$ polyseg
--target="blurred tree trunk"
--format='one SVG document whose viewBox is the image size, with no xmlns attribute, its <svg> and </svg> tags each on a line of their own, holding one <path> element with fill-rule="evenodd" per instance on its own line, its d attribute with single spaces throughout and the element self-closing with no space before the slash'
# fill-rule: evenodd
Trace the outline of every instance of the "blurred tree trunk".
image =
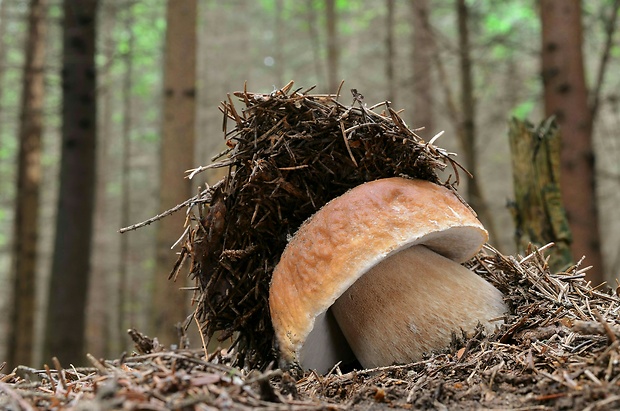
<svg viewBox="0 0 620 411">
<path fill-rule="evenodd" d="M 338 75 L 339 57 L 339 49 L 337 31 L 337 23 L 336 0 L 325 0 L 327 37 L 327 61 L 328 93 L 336 93 L 340 84 L 339 73 Z"/>
<path fill-rule="evenodd" d="M 121 136 L 122 142 L 121 169 L 121 198 L 120 211 L 121 227 L 126 227 L 131 224 L 130 217 L 130 171 L 131 154 L 132 104 L 133 66 L 133 58 L 135 39 L 133 27 L 133 1 L 126 10 L 125 25 L 124 30 L 128 35 L 126 51 L 122 57 L 125 68 L 122 86 L 122 98 L 123 116 Z M 116 292 L 119 299 L 116 324 L 124 331 L 129 327 L 135 327 L 135 310 L 128 310 L 129 302 L 136 298 L 128 280 L 129 252 L 130 244 L 128 235 L 122 235 L 119 240 L 118 280 Z M 119 343 L 122 348 L 127 337 L 124 332 L 119 334 Z"/>
<path fill-rule="evenodd" d="M 557 123 L 551 119 L 536 127 L 529 123 L 513 118 L 509 124 L 509 142 L 510 142 L 515 200 L 511 208 L 515 223 L 516 243 L 518 251 L 525 255 L 531 243 L 539 248 L 553 241 L 555 245 L 549 253 L 549 265 L 553 272 L 565 271 L 574 262 L 570 250 L 571 234 L 561 197 L 560 184 L 560 155 L 561 139 Z"/>
<path fill-rule="evenodd" d="M 283 16 L 284 0 L 276 0 L 275 11 L 275 40 L 274 44 L 275 74 L 276 80 L 275 84 L 277 88 L 282 87 L 286 84 L 286 80 L 284 78 L 284 54 L 283 52 L 286 42 L 284 31 L 284 26 L 285 22 Z"/>
<path fill-rule="evenodd" d="M 396 56 L 395 55 L 394 39 L 395 9 L 395 0 L 386 0 L 386 7 L 387 11 L 386 22 L 386 38 L 385 42 L 386 52 L 386 77 L 388 85 L 388 91 L 387 100 L 393 102 L 396 100 L 396 85 L 394 64 Z"/>
<path fill-rule="evenodd" d="M 604 281 L 602 256 L 601 252 L 595 184 L 594 155 L 592 144 L 592 113 L 588 103 L 588 91 L 586 86 L 582 50 L 581 2 L 577 0 L 541 0 L 540 4 L 542 31 L 542 76 L 544 87 L 545 113 L 549 116 L 555 116 L 559 124 L 562 137 L 561 162 L 561 182 L 562 196 L 573 236 L 572 251 L 575 261 L 585 256 L 585 264 L 594 266 L 588 273 L 588 278 L 596 284 Z"/>
<path fill-rule="evenodd" d="M 54 248 L 44 346 L 44 360 L 48 361 L 53 355 L 66 364 L 79 364 L 84 362 L 86 297 L 89 281 L 95 187 L 96 135 L 97 110 L 95 53 L 97 0 L 64 0 L 63 5 L 64 18 L 63 24 L 62 115 L 62 139 L 60 177 Z"/>
<path fill-rule="evenodd" d="M 310 39 L 309 38 L 312 50 L 314 69 L 318 84 L 325 84 L 325 75 L 323 67 L 321 63 L 319 40 L 319 34 L 317 28 L 317 13 L 314 4 L 314 0 L 307 0 L 307 15 Z"/>
<path fill-rule="evenodd" d="M 4 86 L 4 81 L 6 70 L 7 40 L 6 36 L 7 30 L 7 8 L 8 1 L 1 1 L 0 4 L 0 102 L 3 102 L 5 93 Z M 4 125 L 4 107 L 0 104 L 0 143 L 2 140 L 2 132 Z"/>
<path fill-rule="evenodd" d="M 467 199 L 471 207 L 477 212 L 480 219 L 489 233 L 491 241 L 497 239 L 493 218 L 480 186 L 477 149 L 476 144 L 476 127 L 475 123 L 476 113 L 476 100 L 474 94 L 474 90 L 471 59 L 470 54 L 471 49 L 469 39 L 469 11 L 465 0 L 457 0 L 456 4 L 457 8 L 459 40 L 459 49 L 461 84 L 461 122 L 458 132 L 464 154 L 465 162 L 464 166 L 475 177 L 468 180 L 467 189 Z"/>
<path fill-rule="evenodd" d="M 104 358 L 114 353 L 122 352 L 119 345 L 115 342 L 119 340 L 119 327 L 115 325 L 112 317 L 118 306 L 116 296 L 111 292 L 111 284 L 115 278 L 111 268 L 112 252 L 111 239 L 106 228 L 110 226 L 109 215 L 109 205 L 110 199 L 107 193 L 107 188 L 111 171 L 109 167 L 98 167 L 97 172 L 95 215 L 95 232 L 93 238 L 93 244 L 94 248 L 91 280 L 89 286 L 86 334 L 88 352 L 99 358 Z M 114 57 L 115 45 L 114 38 L 117 9 L 115 2 L 104 2 L 100 11 L 101 19 L 103 66 L 99 71 L 99 84 L 98 95 L 100 107 L 99 127 L 100 133 L 98 137 L 97 164 L 107 164 L 111 161 L 110 148 L 112 137 L 113 74 L 111 68 Z"/>
<path fill-rule="evenodd" d="M 46 19 L 47 0 L 32 0 L 30 3 L 21 102 L 16 200 L 13 239 L 13 308 L 10 329 L 8 356 L 11 368 L 18 365 L 32 365 L 34 332 L 36 268 L 38 237 L 39 196 L 41 177 L 41 142 L 43 126 L 44 78 Z"/>
<path fill-rule="evenodd" d="M 424 127 L 421 136 L 428 140 L 435 134 L 434 126 L 432 64 L 435 46 L 429 20 L 429 0 L 410 0 L 411 20 L 413 23 L 413 32 L 412 37 L 413 51 L 411 56 L 411 60 L 413 75 L 413 117 L 414 121 L 413 125 L 415 128 Z"/>
<path fill-rule="evenodd" d="M 169 0 L 167 7 L 167 29 L 165 43 L 164 84 L 164 115 L 161 151 L 160 197 L 160 209 L 169 209 L 191 197 L 192 191 L 190 180 L 184 179 L 185 171 L 193 167 L 194 152 L 196 77 L 196 25 L 197 5 L 196 0 L 177 1 Z M 154 334 L 164 344 L 168 345 L 179 341 L 174 325 L 184 321 L 188 314 L 189 293 L 177 289 L 186 284 L 183 277 L 174 285 L 167 280 L 176 260 L 175 252 L 171 248 L 183 232 L 185 213 L 177 212 L 159 221 L 157 235 L 157 255 L 154 290 Z"/>
</svg>

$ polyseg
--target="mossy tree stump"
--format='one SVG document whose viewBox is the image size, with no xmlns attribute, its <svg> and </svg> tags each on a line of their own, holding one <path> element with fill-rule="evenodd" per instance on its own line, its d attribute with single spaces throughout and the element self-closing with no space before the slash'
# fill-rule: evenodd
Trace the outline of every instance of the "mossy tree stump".
<svg viewBox="0 0 620 411">
<path fill-rule="evenodd" d="M 509 124 L 509 130 L 515 199 L 511 206 L 516 228 L 515 238 L 519 252 L 524 252 L 531 244 L 539 247 L 552 242 L 556 244 L 550 255 L 549 263 L 551 270 L 560 271 L 566 269 L 573 261 L 570 249 L 571 233 L 561 198 L 560 183 L 560 132 L 557 124 L 553 118 L 545 120 L 537 128 L 528 122 L 512 118 Z"/>
</svg>

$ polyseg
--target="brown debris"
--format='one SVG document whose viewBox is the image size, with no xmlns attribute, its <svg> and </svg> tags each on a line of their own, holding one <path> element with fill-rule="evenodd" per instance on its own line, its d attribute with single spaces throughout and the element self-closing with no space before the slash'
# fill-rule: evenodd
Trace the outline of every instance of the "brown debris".
<svg viewBox="0 0 620 411">
<path fill-rule="evenodd" d="M 491 255 L 481 255 L 470 263 L 471 268 L 503 291 L 511 309 L 501 330 L 491 335 L 480 334 L 468 340 L 456 338 L 452 347 L 444 353 L 437 353 L 420 362 L 342 374 L 337 371 L 325 377 L 309 373 L 298 384 L 299 392 L 319 399 L 335 399 L 351 405 L 376 401 L 377 392 L 390 407 L 421 409 L 448 409 L 452 410 L 482 408 L 561 410 L 583 409 L 602 410 L 620 406 L 620 343 L 618 339 L 620 300 L 616 295 L 593 287 L 584 279 L 583 271 L 577 265 L 563 273 L 550 273 L 547 258 L 537 249 L 525 258 L 506 257 L 489 247 Z"/>
<path fill-rule="evenodd" d="M 404 174 L 439 182 L 435 171 L 451 165 L 456 179 L 458 167 L 444 151 L 420 140 L 388 106 L 384 117 L 362 106 L 360 94 L 354 93 L 353 106 L 345 106 L 334 98 L 292 91 L 292 84 L 271 94 L 234 93 L 246 107 L 238 112 L 231 97 L 222 106 L 226 121 L 233 121 L 236 127 L 226 135 L 229 148 L 214 167 L 228 167 L 228 177 L 186 202 L 192 223 L 182 246 L 181 258 L 191 257 L 191 273 L 198 281 L 196 314 L 208 336 L 218 331 L 236 339 L 232 348 L 207 354 L 203 350 L 171 349 L 132 329 L 136 353 L 111 361 L 88 356 L 93 368 L 63 368 L 57 361 L 41 370 L 20 366 L 8 374 L 0 374 L 0 408 L 15 410 L 46 409 L 97 410 L 118 409 L 247 410 L 251 409 L 296 410 L 331 409 L 423 409 L 452 410 L 489 409 L 558 410 L 599 410 L 620 408 L 620 298 L 605 287 L 594 287 L 584 279 L 587 269 L 578 264 L 558 273 L 549 270 L 549 246 L 529 250 L 526 256 L 504 256 L 489 246 L 467 265 L 502 291 L 510 308 L 499 331 L 488 335 L 481 329 L 473 338 L 455 335 L 451 346 L 416 363 L 344 372 L 337 365 L 327 376 L 305 371 L 299 378 L 272 367 L 272 334 L 266 302 L 270 274 L 288 238 L 306 218 L 333 197 L 366 180 Z"/>
<path fill-rule="evenodd" d="M 248 373 L 228 365 L 230 359 L 225 351 L 218 352 L 208 362 L 202 356 L 202 350 L 180 350 L 170 351 L 162 348 L 161 351 L 138 354 L 120 360 L 108 361 L 89 358 L 95 367 L 89 368 L 72 368 L 64 369 L 57 364 L 53 370 L 48 368 L 41 370 L 19 367 L 15 370 L 24 377 L 19 377 L 15 374 L 9 375 L 6 382 L 0 382 L 0 410 L 44 410 L 53 409 L 88 410 L 110 410 L 115 409 L 138 410 L 216 410 L 220 409 L 243 410 L 267 409 L 274 410 L 302 410 L 324 409 L 327 402 L 287 399 L 269 382 L 281 376 L 281 370 L 261 372 L 255 371 Z"/>
<path fill-rule="evenodd" d="M 459 166 L 446 151 L 424 141 L 409 129 L 387 102 L 373 107 L 386 113 L 380 114 L 366 107 L 360 94 L 354 89 L 351 107 L 342 103 L 333 95 L 310 95 L 309 91 L 293 90 L 293 82 L 269 95 L 245 91 L 233 94 L 244 106 L 242 110 L 237 109 L 232 95 L 219 107 L 225 116 L 223 125 L 228 149 L 218 157 L 220 162 L 191 171 L 190 176 L 209 168 L 227 167 L 228 172 L 225 178 L 195 199 L 193 226 L 186 239 L 184 249 L 190 252 L 192 261 L 191 276 L 197 280 L 198 287 L 196 315 L 209 339 L 218 331 L 221 339 L 232 338 L 239 366 L 263 368 L 275 359 L 273 351 L 273 335 L 268 306 L 268 292 L 271 275 L 289 238 L 294 234 L 301 224 L 326 203 L 350 189 L 365 182 L 387 177 L 408 176 L 440 183 L 436 172 L 451 166 L 453 181 L 444 182 L 449 186 L 457 183 Z M 228 131 L 231 121 L 234 127 Z"/>
<path fill-rule="evenodd" d="M 620 327 L 620 300 L 615 294 L 590 285 L 584 278 L 583 270 L 577 265 L 564 272 L 554 273 L 549 270 L 547 257 L 537 249 L 525 257 L 505 256 L 489 247 L 469 264 L 470 268 L 502 290 L 511 309 L 501 329 L 487 336 L 482 330 L 470 339 L 455 335 L 452 346 L 442 352 L 432 353 L 417 363 L 343 372 L 337 367 L 326 376 L 306 371 L 297 382 L 280 369 L 250 370 L 234 367 L 236 354 L 234 350 L 217 350 L 206 359 L 202 350 L 168 350 L 148 337 L 134 331 L 131 335 L 142 352 L 113 361 L 90 359 L 93 368 L 63 368 L 56 362 L 53 369 L 35 370 L 20 366 L 9 375 L 0 374 L 0 408 L 20 410 L 39 409 L 73 409 L 77 410 L 136 409 L 162 410 L 167 409 L 200 410 L 228 409 L 237 410 L 262 409 L 281 410 L 347 409 L 360 410 L 417 409 L 458 410 L 483 409 L 566 410 L 580 409 L 594 411 L 620 407 L 620 340 L 616 335 Z"/>
</svg>

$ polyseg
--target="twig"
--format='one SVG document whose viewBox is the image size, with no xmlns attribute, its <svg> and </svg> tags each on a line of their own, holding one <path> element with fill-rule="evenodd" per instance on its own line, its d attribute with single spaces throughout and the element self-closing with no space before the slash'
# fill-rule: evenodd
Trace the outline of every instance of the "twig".
<svg viewBox="0 0 620 411">
<path fill-rule="evenodd" d="M 62 387 L 66 392 L 68 390 L 64 374 L 59 360 L 57 357 L 53 357 L 52 360 L 53 364 L 56 369 L 58 377 Z"/>
<path fill-rule="evenodd" d="M 86 356 L 89 361 L 98 370 L 101 374 L 105 375 L 109 373 L 109 371 L 105 366 L 104 364 L 103 364 L 91 354 L 87 352 Z"/>
<path fill-rule="evenodd" d="M 199 201 L 201 195 L 197 195 L 160 214 L 150 218 L 142 222 L 126 227 L 120 229 L 119 233 L 123 233 L 141 228 L 161 219 L 178 211 L 184 207 L 188 206 L 193 203 Z"/>
<path fill-rule="evenodd" d="M 592 310 L 595 317 L 600 323 L 603 327 L 606 334 L 608 338 L 610 343 L 614 343 L 617 339 L 616 335 L 614 333 L 609 324 L 598 311 L 599 310 L 593 309 L 595 310 Z"/>
</svg>

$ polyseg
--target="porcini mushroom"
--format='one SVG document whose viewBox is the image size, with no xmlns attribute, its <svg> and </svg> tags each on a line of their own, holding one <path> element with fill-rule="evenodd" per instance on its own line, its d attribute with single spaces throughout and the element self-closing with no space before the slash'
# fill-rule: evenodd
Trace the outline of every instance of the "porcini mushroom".
<svg viewBox="0 0 620 411">
<path fill-rule="evenodd" d="M 451 340 L 452 333 L 473 332 L 479 323 L 491 331 L 507 310 L 501 292 L 486 281 L 460 264 L 472 258 L 488 239 L 488 234 L 471 210 L 449 189 L 427 181 L 401 178 L 388 178 L 362 184 L 328 203 L 303 224 L 288 244 L 273 272 L 269 295 L 270 310 L 282 368 L 298 362 L 303 368 L 326 372 L 337 362 L 357 358 L 365 368 L 419 360 L 424 353 L 446 348 Z"/>
</svg>

